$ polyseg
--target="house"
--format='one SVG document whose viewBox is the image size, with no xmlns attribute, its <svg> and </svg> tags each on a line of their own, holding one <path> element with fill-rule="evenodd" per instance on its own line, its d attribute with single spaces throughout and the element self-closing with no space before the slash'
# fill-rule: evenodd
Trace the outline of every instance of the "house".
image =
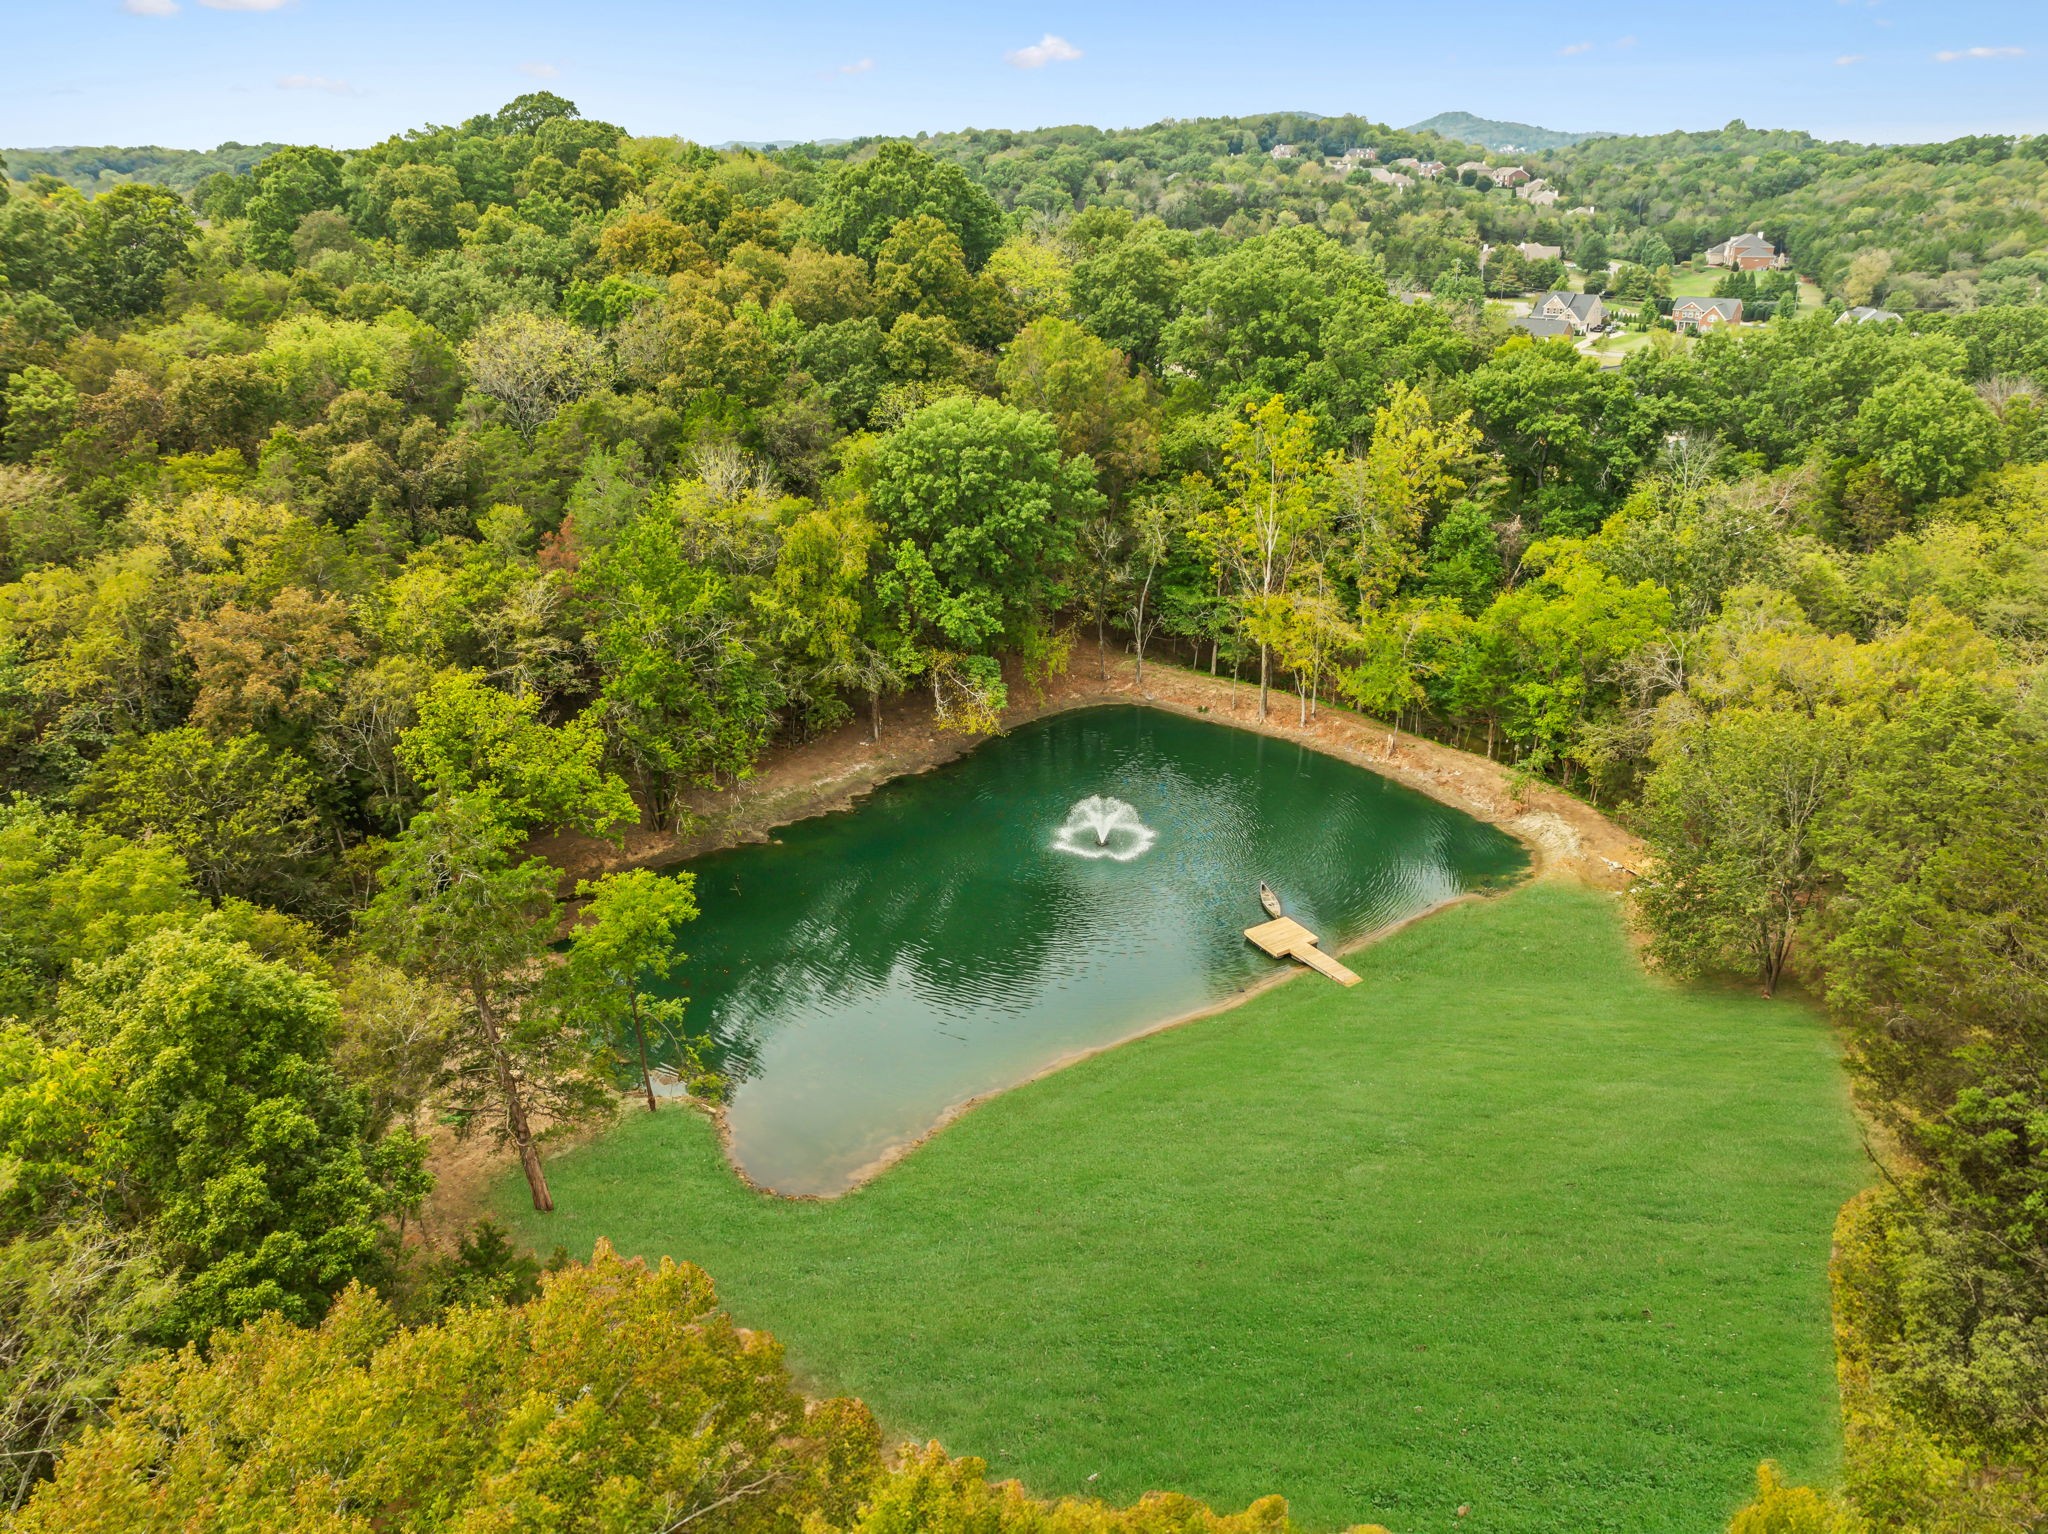
<svg viewBox="0 0 2048 1534">
<path fill-rule="evenodd" d="M 1903 316 L 1896 312 L 1869 306 L 1856 306 L 1845 311 L 1836 321 L 1837 325 L 1851 323 L 1859 324 L 1878 323 L 1901 320 Z"/>
<path fill-rule="evenodd" d="M 1437 179 L 1448 168 L 1445 163 L 1440 161 L 1431 160 L 1418 163 L 1415 168 L 1418 176 L 1428 179 Z"/>
<path fill-rule="evenodd" d="M 1515 318 L 1511 321 L 1511 326 L 1539 340 L 1562 338 L 1575 334 L 1571 325 L 1566 319 L 1533 313 Z"/>
<path fill-rule="evenodd" d="M 1549 182 L 1541 177 L 1531 179 L 1515 188 L 1517 196 L 1526 200 L 1545 191 L 1554 191 Z"/>
<path fill-rule="evenodd" d="M 1710 266 L 1750 272 L 1789 267 L 1789 257 L 1780 251 L 1759 232 L 1739 235 L 1709 249 L 1705 254 L 1705 261 Z"/>
<path fill-rule="evenodd" d="M 1491 167 L 1488 173 L 1496 187 L 1507 188 L 1516 187 L 1528 182 L 1532 179 L 1530 172 L 1518 165 Z"/>
<path fill-rule="evenodd" d="M 1514 247 L 1525 260 L 1532 261 L 1553 260 L 1562 259 L 1563 252 L 1561 247 L 1533 242 L 1523 242 Z"/>
<path fill-rule="evenodd" d="M 1583 335 L 1605 328 L 1608 314 L 1600 296 L 1581 293 L 1557 291 L 1538 296 L 1532 303 L 1529 317 L 1559 320 L 1575 334 Z"/>
<path fill-rule="evenodd" d="M 1597 208 L 1593 205 L 1582 205 L 1567 210 L 1566 216 L 1582 216 L 1591 217 L 1597 215 Z"/>
<path fill-rule="evenodd" d="M 1414 184 L 1413 178 L 1399 172 L 1382 167 L 1374 167 L 1370 173 L 1371 177 L 1375 182 L 1392 187 L 1397 190 L 1411 189 Z"/>
<path fill-rule="evenodd" d="M 1341 174 L 1347 174 L 1365 164 L 1376 162 L 1378 155 L 1378 150 L 1370 148 L 1351 148 L 1341 156 L 1325 158 L 1326 168 Z"/>
<path fill-rule="evenodd" d="M 1483 161 L 1472 160 L 1460 163 L 1455 169 L 1461 179 L 1467 172 L 1490 176 L 1491 168 Z"/>
<path fill-rule="evenodd" d="M 1411 156 L 1403 156 L 1389 162 L 1392 167 L 1399 170 L 1419 169 L 1422 163 L 1418 158 Z"/>
<path fill-rule="evenodd" d="M 1297 154 L 1296 145 L 1285 143 L 1274 144 L 1269 153 L 1270 157 L 1276 160 L 1286 160 L 1295 158 Z"/>
<path fill-rule="evenodd" d="M 1547 208 L 1554 207 L 1560 199 L 1560 194 L 1557 189 L 1545 186 L 1539 187 L 1533 184 L 1517 189 L 1517 195 L 1523 198 L 1533 206 Z"/>
<path fill-rule="evenodd" d="M 1742 300 L 1734 298 L 1688 297 L 1675 301 L 1670 316 L 1676 328 L 1681 331 L 1702 332 L 1727 328 L 1741 324 L 1743 312 Z"/>
</svg>

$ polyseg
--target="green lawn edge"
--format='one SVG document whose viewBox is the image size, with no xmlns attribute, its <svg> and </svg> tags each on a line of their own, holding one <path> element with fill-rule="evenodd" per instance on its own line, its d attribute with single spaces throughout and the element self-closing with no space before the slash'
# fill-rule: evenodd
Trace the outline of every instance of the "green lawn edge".
<svg viewBox="0 0 2048 1534">
<path fill-rule="evenodd" d="M 1364 983 L 1348 991 L 1305 975 L 1230 1010 L 1127 1044 L 980 1105 L 862 1190 L 828 1203 L 774 1199 L 744 1187 L 695 1113 L 627 1114 L 615 1131 L 551 1159 L 557 1213 L 534 1215 L 516 1175 L 496 1186 L 494 1209 L 532 1247 L 585 1256 L 600 1235 L 624 1252 L 700 1262 L 740 1323 L 774 1331 L 808 1388 L 863 1397 L 895 1435 L 936 1438 L 1045 1496 L 1084 1492 L 1124 1502 L 1151 1488 L 1179 1489 L 1228 1509 L 1277 1491 L 1312 1529 L 1379 1520 L 1396 1530 L 1718 1530 L 1770 1457 L 1796 1479 L 1831 1480 L 1841 1451 L 1826 1273 L 1833 1217 L 1865 1176 L 1834 1036 L 1804 1004 L 1647 975 L 1626 942 L 1613 896 L 1543 880 L 1502 896 L 1452 907 L 1352 956 Z"/>
</svg>

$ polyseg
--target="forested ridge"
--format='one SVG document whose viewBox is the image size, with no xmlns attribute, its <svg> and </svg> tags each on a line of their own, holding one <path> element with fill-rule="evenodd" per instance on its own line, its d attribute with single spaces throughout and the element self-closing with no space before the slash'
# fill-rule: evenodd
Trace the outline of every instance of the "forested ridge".
<svg viewBox="0 0 2048 1534">
<path fill-rule="evenodd" d="M 926 1527 L 1112 1520 L 988 1493 L 970 1461 L 882 1470 L 856 1407 L 797 1405 L 755 1342 L 712 1340 L 665 1378 L 608 1376 L 663 1464 L 575 1456 L 579 1286 L 599 1285 L 635 1327 L 634 1294 L 699 1280 L 598 1262 L 548 1279 L 488 1225 L 439 1254 L 403 1239 L 430 1186 L 421 1130 L 434 1114 L 508 1143 L 544 1209 L 548 1138 L 615 1113 L 651 1030 L 688 1030 L 657 988 L 696 909 L 689 881 L 629 872 L 582 887 L 587 919 L 556 962 L 561 876 L 527 845 L 540 832 L 684 821 L 693 792 L 743 779 L 765 752 L 919 695 L 948 729 L 991 729 L 1012 694 L 1066 665 L 1074 635 L 1245 679 L 1296 720 L 1335 700 L 1541 775 L 1642 829 L 1656 856 L 1635 898 L 1653 960 L 1671 972 L 1806 987 L 1838 1022 L 1883 1177 L 1845 1216 L 1835 1265 L 1850 1456 L 1828 1496 L 1768 1485 L 1740 1529 L 2030 1529 L 2048 1502 L 2048 1205 L 2041 667 L 2048 630 L 2048 311 L 1992 270 L 2037 248 L 2031 223 L 1996 200 L 2044 168 L 2032 141 L 1864 152 L 1778 134 L 1590 142 L 1553 158 L 1641 266 L 1748 225 L 1764 198 L 1816 220 L 1781 232 L 1832 293 L 1910 304 L 1906 320 L 1844 325 L 1826 308 L 1691 341 L 1661 332 L 1619 367 L 1510 331 L 1459 253 L 1551 228 L 1552 210 L 1454 182 L 1398 194 L 1320 156 L 1449 149 L 1350 119 L 1255 119 L 726 153 L 625 132 L 544 94 L 348 154 L 291 146 L 191 188 L 13 181 L 0 221 L 0 1318 L 6 1494 L 26 1526 L 170 1526 L 211 1497 L 299 1527 L 483 1527 L 560 1457 L 559 1506 L 681 1523 Z M 230 1426 L 225 1404 L 301 1382 L 333 1420 L 377 1423 L 352 1469 Z M 415 1430 L 377 1391 L 388 1368 L 494 1357 L 501 1405 Z M 418 1450 L 448 1479 L 431 1519 L 370 1461 Z M 727 1453 L 672 1407 L 682 1389 L 748 1418 Z M 1894 259 L 1869 295 L 1843 290 L 1880 236 Z M 1899 179 L 1942 190 L 1917 211 L 1880 189 Z M 1828 209 L 1882 206 L 1868 231 Z"/>
</svg>

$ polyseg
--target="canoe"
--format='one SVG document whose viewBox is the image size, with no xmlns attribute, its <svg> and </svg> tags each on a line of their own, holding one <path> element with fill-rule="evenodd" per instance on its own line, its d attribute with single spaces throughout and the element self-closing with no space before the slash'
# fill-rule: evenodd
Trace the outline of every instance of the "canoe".
<svg viewBox="0 0 2048 1534">
<path fill-rule="evenodd" d="M 1259 886 L 1259 896 L 1261 904 L 1269 916 L 1277 920 L 1285 914 L 1281 901 L 1271 886 L 1262 881 Z"/>
</svg>

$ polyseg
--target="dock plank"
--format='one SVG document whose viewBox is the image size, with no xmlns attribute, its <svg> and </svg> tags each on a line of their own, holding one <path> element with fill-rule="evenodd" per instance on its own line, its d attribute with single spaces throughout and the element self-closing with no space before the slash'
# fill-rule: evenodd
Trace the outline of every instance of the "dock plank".
<svg viewBox="0 0 2048 1534">
<path fill-rule="evenodd" d="M 1246 938 L 1275 958 L 1293 958 L 1346 987 L 1360 983 L 1360 977 L 1334 958 L 1320 949 L 1318 936 L 1294 919 L 1284 916 L 1244 930 Z"/>
</svg>

